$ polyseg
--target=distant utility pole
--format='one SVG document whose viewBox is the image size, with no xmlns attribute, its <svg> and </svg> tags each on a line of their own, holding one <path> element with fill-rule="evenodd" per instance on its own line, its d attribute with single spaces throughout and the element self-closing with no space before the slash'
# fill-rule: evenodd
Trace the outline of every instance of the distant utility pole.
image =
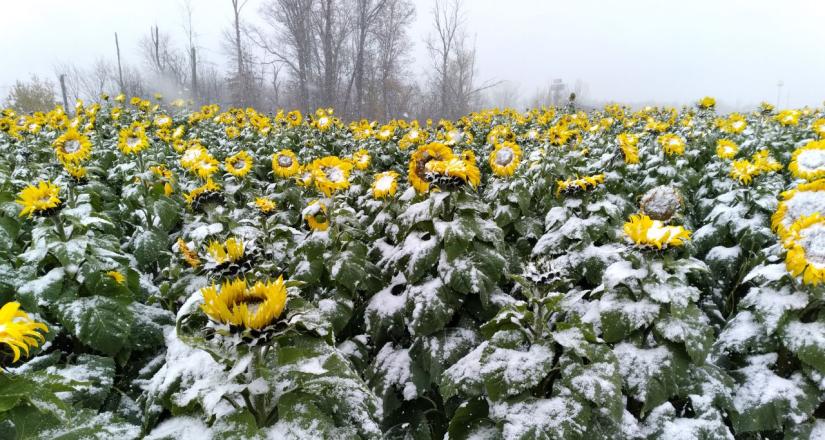
<svg viewBox="0 0 825 440">
<path fill-rule="evenodd" d="M 59 76 L 59 80 L 61 88 L 64 110 L 68 116 L 70 109 L 68 103 L 66 87 L 65 82 L 65 74 L 62 74 Z"/>
<path fill-rule="evenodd" d="M 117 57 L 118 68 L 119 80 L 120 93 L 125 94 L 125 90 L 122 71 L 121 60 L 121 56 L 118 38 L 116 31 L 115 34 L 115 38 Z"/>
<path fill-rule="evenodd" d="M 197 81 L 196 56 L 196 52 L 195 47 L 191 47 L 190 51 L 191 65 L 191 71 L 192 93 L 192 98 L 195 104 L 199 104 L 199 97 Z"/>
</svg>

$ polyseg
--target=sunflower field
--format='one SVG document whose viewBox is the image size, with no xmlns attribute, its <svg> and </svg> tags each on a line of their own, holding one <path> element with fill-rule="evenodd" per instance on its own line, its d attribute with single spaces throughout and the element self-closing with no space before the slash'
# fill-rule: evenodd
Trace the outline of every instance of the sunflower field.
<svg viewBox="0 0 825 440">
<path fill-rule="evenodd" d="M 610 107 L 586 112 L 571 107 L 476 112 L 454 121 L 342 122 L 331 109 L 263 114 L 252 109 L 188 108 L 184 102 L 118 97 L 25 116 L 6 109 L 0 119 L 0 438 L 390 439 L 812 439 L 825 437 L 825 150 L 825 109 L 775 110 L 768 103 L 748 114 L 719 114 L 711 97 L 683 109 Z"/>
</svg>

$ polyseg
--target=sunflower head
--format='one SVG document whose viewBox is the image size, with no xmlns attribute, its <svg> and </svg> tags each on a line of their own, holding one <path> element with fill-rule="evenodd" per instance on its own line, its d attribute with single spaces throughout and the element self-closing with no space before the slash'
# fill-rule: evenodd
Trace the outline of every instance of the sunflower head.
<svg viewBox="0 0 825 440">
<path fill-rule="evenodd" d="M 273 212 L 276 208 L 275 202 L 270 199 L 266 197 L 257 197 L 255 200 L 255 205 L 261 213 L 266 214 Z"/>
<path fill-rule="evenodd" d="M 178 238 L 177 242 L 178 248 L 182 256 L 187 263 L 191 268 L 197 268 L 201 265 L 201 261 L 196 252 L 192 251 L 188 245 L 182 238 Z"/>
<path fill-rule="evenodd" d="M 236 263 L 242 259 L 244 255 L 244 246 L 243 242 L 233 237 L 231 237 L 222 243 L 215 240 L 211 241 L 207 248 L 207 252 L 216 265 L 222 265 Z"/>
<path fill-rule="evenodd" d="M 787 250 L 786 259 L 786 268 L 794 277 L 801 276 L 804 284 L 817 285 L 825 283 L 825 217 L 817 213 L 808 216 L 801 217 L 790 226 L 788 237 L 783 244 Z"/>
<path fill-rule="evenodd" d="M 731 162 L 730 177 L 745 185 L 749 185 L 752 181 L 754 176 L 759 175 L 759 168 L 747 159 L 742 159 Z"/>
<path fill-rule="evenodd" d="M 496 145 L 492 151 L 489 158 L 489 163 L 493 173 L 498 176 L 507 177 L 512 176 L 519 164 L 522 154 L 521 149 L 515 142 L 505 141 Z"/>
<path fill-rule="evenodd" d="M 297 174 L 300 170 L 301 166 L 295 153 L 288 149 L 285 149 L 273 155 L 272 160 L 272 169 L 276 176 L 283 178 L 288 178 Z"/>
<path fill-rule="evenodd" d="M 811 181 L 825 177 L 825 140 L 819 140 L 810 142 L 794 151 L 791 161 L 788 167 L 791 172 L 795 177 Z"/>
<path fill-rule="evenodd" d="M 642 247 L 654 247 L 659 249 L 682 246 L 685 240 L 690 239 L 691 232 L 686 230 L 681 226 L 665 226 L 661 221 L 651 219 L 649 216 L 642 214 L 631 216 L 629 221 L 624 224 L 624 231 L 627 237 L 635 244 Z"/>
<path fill-rule="evenodd" d="M 234 176 L 241 178 L 245 177 L 252 169 L 253 161 L 252 157 L 244 150 L 243 150 L 238 153 L 225 159 L 225 167 L 227 171 Z"/>
<path fill-rule="evenodd" d="M 9 302 L 0 307 L 0 348 L 5 346 L 13 353 L 13 358 L 12 362 L 17 362 L 21 356 L 21 350 L 28 356 L 30 348 L 35 348 L 39 346 L 39 343 L 45 340 L 41 332 L 48 332 L 48 328 L 45 324 L 32 320 L 27 313 L 20 309 L 20 302 Z"/>
<path fill-rule="evenodd" d="M 74 128 L 70 128 L 53 142 L 53 147 L 58 158 L 63 164 L 77 164 L 88 159 L 91 154 L 91 142 L 88 137 L 83 135 Z"/>
<path fill-rule="evenodd" d="M 329 219 L 326 204 L 319 200 L 313 200 L 302 212 L 303 217 L 310 229 L 314 231 L 326 231 L 329 227 Z"/>
<path fill-rule="evenodd" d="M 105 273 L 107 276 L 118 284 L 122 285 L 124 284 L 126 279 L 124 275 L 121 272 L 114 270 Z"/>
<path fill-rule="evenodd" d="M 736 155 L 739 149 L 738 145 L 734 142 L 728 139 L 720 139 L 717 143 L 716 153 L 719 158 L 728 160 L 733 159 Z"/>
<path fill-rule="evenodd" d="M 245 279 L 240 278 L 224 281 L 219 288 L 214 284 L 201 290 L 204 301 L 200 308 L 213 322 L 229 326 L 232 331 L 261 330 L 273 324 L 281 315 L 285 307 L 287 298 L 286 287 L 282 276 L 273 282 L 269 281 L 259 281 L 250 286 Z"/>
<path fill-rule="evenodd" d="M 62 203 L 59 197 L 60 188 L 49 181 L 41 181 L 36 185 L 30 185 L 24 188 L 19 194 L 16 202 L 23 207 L 19 215 L 31 217 L 36 214 L 41 215 L 46 215 L 56 208 Z"/>
<path fill-rule="evenodd" d="M 323 158 L 315 160 L 309 165 L 316 188 L 328 197 L 338 191 L 349 187 L 349 178 L 351 170 L 353 166 L 350 162 L 345 161 L 335 156 L 328 156 Z"/>
<path fill-rule="evenodd" d="M 352 154 L 351 161 L 355 167 L 359 170 L 364 170 L 369 167 L 371 161 L 371 157 L 367 150 L 361 149 Z"/>
<path fill-rule="evenodd" d="M 190 206 L 195 207 L 199 206 L 202 203 L 212 200 L 219 200 L 221 196 L 220 191 L 221 187 L 210 178 L 204 183 L 204 184 L 184 194 L 184 199 Z"/>
<path fill-rule="evenodd" d="M 387 171 L 375 175 L 375 177 L 371 188 L 373 197 L 376 199 L 383 199 L 388 197 L 392 197 L 396 194 L 398 173 L 394 171 Z"/>
<path fill-rule="evenodd" d="M 418 193 L 425 193 L 429 191 L 429 184 L 426 173 L 427 173 L 426 166 L 429 161 L 445 161 L 454 158 L 454 154 L 450 148 L 439 142 L 433 142 L 428 144 L 420 146 L 411 156 L 408 172 L 408 177 L 410 182 Z"/>
<path fill-rule="evenodd" d="M 712 97 L 708 96 L 704 97 L 698 101 L 698 106 L 703 109 L 711 109 L 715 107 L 716 105 L 716 100 Z"/>
<path fill-rule="evenodd" d="M 639 152 L 638 145 L 639 135 L 625 132 L 618 135 L 617 140 L 618 143 L 626 164 L 639 164 Z"/>
<path fill-rule="evenodd" d="M 683 155 L 685 150 L 685 142 L 683 138 L 675 134 L 670 133 L 659 136 L 657 139 L 657 141 L 663 149 L 667 155 Z"/>
<path fill-rule="evenodd" d="M 149 145 L 149 141 L 145 131 L 145 127 L 138 123 L 134 123 L 130 126 L 119 131 L 118 147 L 122 153 L 127 155 L 136 154 L 146 149 Z"/>
<path fill-rule="evenodd" d="M 640 201 L 641 213 L 646 215 L 655 220 L 666 221 L 670 220 L 683 206 L 683 199 L 680 193 L 674 188 L 670 186 L 664 185 L 655 187 L 644 194 Z"/>
<path fill-rule="evenodd" d="M 586 191 L 594 188 L 604 183 L 605 174 L 596 174 L 596 175 L 572 178 L 557 181 L 557 189 L 556 194 L 560 195 L 563 193 L 573 193 Z"/>
<path fill-rule="evenodd" d="M 454 157 L 446 160 L 441 160 L 429 161 L 425 166 L 425 172 L 428 182 L 434 184 L 443 189 L 447 189 L 460 186 L 464 184 L 468 184 L 473 188 L 477 188 L 480 183 L 480 171 L 474 163 L 469 162 L 457 157 Z"/>
</svg>

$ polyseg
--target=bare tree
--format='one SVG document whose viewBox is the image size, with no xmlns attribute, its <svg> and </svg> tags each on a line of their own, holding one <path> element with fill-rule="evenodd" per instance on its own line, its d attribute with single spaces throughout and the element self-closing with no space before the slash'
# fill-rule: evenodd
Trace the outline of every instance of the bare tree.
<svg viewBox="0 0 825 440">
<path fill-rule="evenodd" d="M 146 64 L 152 71 L 158 81 L 156 85 L 157 89 L 166 93 L 175 93 L 185 86 L 188 80 L 186 57 L 173 46 L 170 35 L 166 33 L 162 33 L 156 25 L 150 28 L 149 36 L 142 39 L 141 44 L 142 53 Z"/>
<path fill-rule="evenodd" d="M 355 57 L 350 89 L 354 83 L 355 91 L 354 102 L 355 100 L 354 112 L 359 115 L 362 111 L 364 95 L 364 69 L 368 37 L 377 19 L 383 12 L 389 0 L 355 0 L 355 31 L 354 35 L 355 39 L 354 50 Z"/>
<path fill-rule="evenodd" d="M 438 112 L 444 117 L 451 114 L 449 95 L 450 60 L 454 55 L 458 36 L 465 19 L 461 9 L 461 0 L 436 0 L 432 12 L 435 35 L 430 35 L 426 41 L 427 48 L 432 57 L 436 84 L 437 88 L 440 92 Z"/>
<path fill-rule="evenodd" d="M 410 112 L 409 101 L 405 96 L 410 88 L 407 79 L 409 71 L 405 64 L 411 45 L 406 30 L 411 24 L 415 16 L 414 6 L 407 0 L 389 0 L 383 14 L 380 14 L 375 26 L 375 51 L 378 59 L 377 66 L 380 95 L 381 114 L 377 116 L 387 120 L 392 116 L 400 116 Z"/>
</svg>

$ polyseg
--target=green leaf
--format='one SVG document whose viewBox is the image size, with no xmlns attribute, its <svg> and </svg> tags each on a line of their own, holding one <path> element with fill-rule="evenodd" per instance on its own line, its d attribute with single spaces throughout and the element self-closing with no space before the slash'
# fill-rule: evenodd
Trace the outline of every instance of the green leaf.
<svg viewBox="0 0 825 440">
<path fill-rule="evenodd" d="M 180 220 L 180 214 L 181 210 L 179 206 L 170 199 L 166 197 L 161 197 L 153 203 L 153 210 L 159 221 L 159 227 L 166 232 L 171 232 Z"/>
<path fill-rule="evenodd" d="M 127 306 L 120 302 L 110 298 L 97 296 L 91 297 L 79 298 L 62 306 L 59 311 L 60 321 L 68 331 L 89 347 L 112 356 L 121 351 L 127 344 L 131 330 L 133 319 L 132 313 Z"/>
<path fill-rule="evenodd" d="M 406 298 L 408 314 L 407 325 L 411 335 L 426 335 L 441 330 L 452 318 L 464 298 L 447 288 L 439 278 L 434 278 L 417 285 L 407 286 Z"/>
<path fill-rule="evenodd" d="M 169 262 L 170 256 L 168 252 L 169 244 L 169 238 L 166 233 L 155 229 L 149 229 L 139 232 L 136 236 L 134 242 L 134 255 L 141 269 L 147 270 L 153 267 L 163 267 Z"/>
</svg>

